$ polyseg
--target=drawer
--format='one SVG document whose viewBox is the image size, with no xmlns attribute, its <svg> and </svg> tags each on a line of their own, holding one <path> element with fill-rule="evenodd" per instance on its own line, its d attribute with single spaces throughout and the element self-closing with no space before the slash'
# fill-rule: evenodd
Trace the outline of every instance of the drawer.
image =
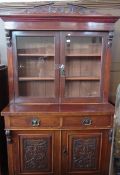
<svg viewBox="0 0 120 175">
<path fill-rule="evenodd" d="M 113 123 L 113 117 L 111 116 L 77 116 L 79 117 L 73 116 L 69 116 L 71 117 L 64 117 L 63 122 L 63 127 L 88 127 L 101 128 L 112 127 Z"/>
<path fill-rule="evenodd" d="M 10 127 L 16 127 L 14 128 L 19 127 L 23 127 L 21 128 L 26 127 L 40 127 L 38 128 L 43 127 L 59 127 L 60 125 L 60 119 L 56 117 L 50 117 L 52 116 L 48 117 L 44 117 L 36 116 L 38 117 L 26 116 L 11 116 L 10 119 Z"/>
</svg>

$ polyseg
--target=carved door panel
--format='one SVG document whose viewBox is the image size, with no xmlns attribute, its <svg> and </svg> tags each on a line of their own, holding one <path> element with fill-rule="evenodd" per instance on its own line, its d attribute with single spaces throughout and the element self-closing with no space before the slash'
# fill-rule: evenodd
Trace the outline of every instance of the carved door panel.
<svg viewBox="0 0 120 175">
<path fill-rule="evenodd" d="M 95 130 L 97 131 L 64 131 L 62 134 L 62 174 L 71 175 L 80 175 L 78 174 L 87 175 L 108 175 L 109 168 L 109 163 L 110 149 L 111 145 L 109 142 L 109 131 Z"/>
<path fill-rule="evenodd" d="M 13 131 L 12 138 L 13 146 L 13 150 L 14 170 L 14 174 L 17 175 L 19 174 L 20 175 L 24 174 L 29 175 L 33 174 L 48 175 L 46 174 L 53 175 L 58 175 L 59 173 L 59 153 L 57 149 L 59 149 L 59 133 L 56 131 L 21 131 L 15 132 Z"/>
</svg>

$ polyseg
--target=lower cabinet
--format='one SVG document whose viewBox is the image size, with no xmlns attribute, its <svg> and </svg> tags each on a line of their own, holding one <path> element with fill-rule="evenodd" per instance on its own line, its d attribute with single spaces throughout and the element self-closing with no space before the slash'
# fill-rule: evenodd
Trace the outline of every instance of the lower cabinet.
<svg viewBox="0 0 120 175">
<path fill-rule="evenodd" d="M 46 174 L 53 175 L 57 175 L 59 174 L 60 154 L 59 149 L 60 151 L 60 141 L 59 132 L 57 131 L 12 131 L 11 136 L 11 143 L 8 144 L 8 148 L 9 154 L 8 152 L 9 158 L 9 174 L 12 175 L 20 175 L 18 174 L 24 175 L 22 174 L 31 175 L 39 174 L 46 175 Z"/>
<path fill-rule="evenodd" d="M 84 131 L 63 131 L 62 136 L 62 150 L 63 154 L 62 159 L 62 174 L 71 175 L 108 175 L 109 167 L 110 150 L 111 146 L 110 142 L 109 137 L 110 130 L 86 130 Z"/>
<path fill-rule="evenodd" d="M 111 144 L 111 129 L 81 129 L 83 130 L 58 129 L 50 128 L 52 129 L 32 130 L 6 130 L 8 145 L 9 170 L 9 175 L 108 175 Z"/>
</svg>

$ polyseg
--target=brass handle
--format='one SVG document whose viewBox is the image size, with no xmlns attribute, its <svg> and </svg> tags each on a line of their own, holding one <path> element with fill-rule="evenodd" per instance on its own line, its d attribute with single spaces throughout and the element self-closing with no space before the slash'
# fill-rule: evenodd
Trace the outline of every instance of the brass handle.
<svg viewBox="0 0 120 175">
<path fill-rule="evenodd" d="M 40 120 L 36 119 L 33 119 L 32 122 L 32 126 L 35 127 L 39 126 L 40 124 Z"/>
<path fill-rule="evenodd" d="M 82 125 L 88 126 L 92 125 L 92 120 L 89 118 L 84 118 L 81 122 Z"/>
<path fill-rule="evenodd" d="M 62 65 L 60 65 L 59 69 L 60 67 L 60 74 L 61 76 L 65 76 L 65 67 L 62 63 Z"/>
</svg>

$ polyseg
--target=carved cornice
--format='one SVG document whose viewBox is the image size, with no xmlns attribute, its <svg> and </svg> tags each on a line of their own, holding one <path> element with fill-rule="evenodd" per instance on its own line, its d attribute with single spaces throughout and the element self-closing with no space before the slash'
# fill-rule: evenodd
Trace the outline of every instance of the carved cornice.
<svg viewBox="0 0 120 175">
<path fill-rule="evenodd" d="M 45 13 L 54 14 L 83 14 L 93 13 L 93 11 L 89 10 L 84 6 L 74 3 L 69 3 L 59 4 L 52 2 L 50 3 L 39 4 L 32 6 L 8 6 L 5 8 L 6 7 L 0 8 L 0 14 L 4 14 L 8 15 L 12 13 L 13 14 L 41 14 Z"/>
<path fill-rule="evenodd" d="M 65 0 L 59 1 L 61 0 L 44 1 L 42 0 L 34 2 L 28 1 L 27 2 L 24 0 L 24 2 L 22 1 L 21 3 L 20 1 L 14 2 L 0 2 L 0 8 L 12 8 L 12 9 L 16 8 L 20 9 L 25 8 L 32 8 L 48 4 L 50 4 L 50 2 L 54 3 L 56 5 L 61 5 L 65 6 L 66 4 L 71 2 L 72 4 L 77 5 L 83 6 L 89 8 L 110 8 L 114 9 L 112 8 L 118 8 L 116 9 L 120 8 L 120 1 L 118 0 Z"/>
<path fill-rule="evenodd" d="M 112 23 L 116 22 L 119 18 L 118 16 L 104 15 L 99 13 L 95 10 L 87 8 L 84 6 L 78 3 L 73 2 L 71 3 L 66 2 L 62 3 L 58 3 L 52 2 L 46 3 L 44 2 L 43 4 L 39 3 L 35 5 L 23 6 L 13 6 L 15 7 L 10 6 L 2 8 L 0 6 L 0 17 L 5 21 L 27 21 L 31 22 L 36 21 L 34 22 L 47 21 L 69 21 L 88 22 L 93 22 L 104 23 L 102 22 L 108 23 Z"/>
</svg>

